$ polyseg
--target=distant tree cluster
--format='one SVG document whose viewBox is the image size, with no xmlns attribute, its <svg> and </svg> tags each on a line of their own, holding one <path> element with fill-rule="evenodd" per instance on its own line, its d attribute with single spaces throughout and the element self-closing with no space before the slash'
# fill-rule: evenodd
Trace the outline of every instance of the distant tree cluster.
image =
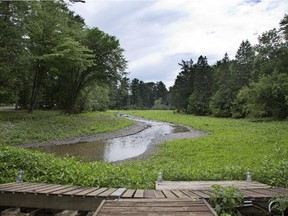
<svg viewBox="0 0 288 216">
<path fill-rule="evenodd" d="M 15 103 L 22 108 L 26 108 L 32 111 L 36 108 L 43 107 L 53 108 L 56 104 L 58 108 L 63 108 L 70 113 L 80 112 L 84 110 L 102 110 L 107 109 L 109 97 L 109 85 L 114 82 L 121 79 L 126 75 L 125 71 L 127 63 L 123 55 L 123 50 L 120 46 L 118 39 L 105 33 L 97 28 L 87 28 L 83 19 L 69 10 L 64 0 L 53 1 L 0 1 L 0 103 Z M 71 2 L 79 2 L 79 0 L 71 0 Z"/>
<path fill-rule="evenodd" d="M 262 117 L 287 118 L 288 114 L 288 15 L 285 15 L 283 19 L 280 23 L 281 29 L 273 29 L 262 34 L 258 39 L 258 44 L 252 46 L 248 40 L 242 41 L 234 59 L 230 61 L 227 52 L 222 60 L 211 66 L 207 62 L 207 57 L 199 56 L 197 63 L 193 63 L 193 61 L 183 61 L 179 64 L 181 67 L 181 71 L 177 77 L 174 84 L 170 89 L 171 104 L 176 110 L 199 115 L 211 115 L 219 117 L 244 117 L 248 116 L 257 117 Z"/>
<path fill-rule="evenodd" d="M 152 82 L 148 82 L 146 83 L 142 81 L 135 78 L 130 82 L 129 79 L 124 77 L 120 82 L 116 83 L 111 87 L 110 96 L 110 107 L 108 108 L 115 109 L 168 109 L 169 102 L 168 101 L 168 91 L 165 85 L 162 81 L 156 83 Z"/>
</svg>

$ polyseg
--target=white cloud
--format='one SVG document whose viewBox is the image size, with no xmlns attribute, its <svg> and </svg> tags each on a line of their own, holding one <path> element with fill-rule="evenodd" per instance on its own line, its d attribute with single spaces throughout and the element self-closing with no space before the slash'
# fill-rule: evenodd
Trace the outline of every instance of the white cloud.
<svg viewBox="0 0 288 216">
<path fill-rule="evenodd" d="M 130 78 L 137 78 L 144 81 L 162 81 L 168 85 L 172 85 L 180 68 L 177 63 L 184 59 L 193 58 L 195 63 L 199 55 L 206 55 L 211 64 L 223 57 L 225 52 L 228 52 L 230 58 L 233 58 L 242 40 L 248 39 L 252 44 L 256 44 L 258 35 L 273 28 L 278 28 L 280 21 L 288 10 L 288 1 L 277 0 L 180 0 L 87 0 L 85 4 L 74 4 L 73 7 L 79 14 L 85 18 L 87 24 L 91 27 L 98 27 L 102 30 L 117 37 L 120 41 L 122 47 L 126 50 L 125 55 L 129 62 Z"/>
</svg>

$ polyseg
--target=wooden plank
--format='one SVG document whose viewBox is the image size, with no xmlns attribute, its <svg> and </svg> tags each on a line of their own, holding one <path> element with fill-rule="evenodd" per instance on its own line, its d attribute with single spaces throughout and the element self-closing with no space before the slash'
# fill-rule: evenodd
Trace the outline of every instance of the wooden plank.
<svg viewBox="0 0 288 216">
<path fill-rule="evenodd" d="M 215 216 L 217 216 L 217 213 L 216 212 L 205 199 L 201 200 L 203 201 L 206 206 L 207 206 L 211 213 Z"/>
<path fill-rule="evenodd" d="M 197 200 L 202 197 L 200 197 L 200 196 L 191 192 L 187 190 L 179 190 L 184 194 L 185 194 L 193 200 Z"/>
<path fill-rule="evenodd" d="M 15 190 L 23 187 L 33 185 L 30 183 L 12 183 L 14 184 L 9 184 L 8 186 L 8 184 L 3 186 L 0 190 L 3 191 L 11 191 L 11 192 Z"/>
<path fill-rule="evenodd" d="M 275 195 L 276 193 L 277 195 L 277 192 L 269 189 L 252 189 L 249 191 L 255 192 L 253 193 L 258 193 L 268 196 L 266 197 L 271 197 Z"/>
<path fill-rule="evenodd" d="M 176 189 L 171 191 L 179 198 L 189 198 L 189 196 L 183 193 L 182 192 L 182 191 Z"/>
<path fill-rule="evenodd" d="M 286 188 L 272 188 L 268 190 L 274 191 L 281 194 L 288 194 L 288 189 Z"/>
<path fill-rule="evenodd" d="M 196 206 L 162 206 L 155 206 L 137 207 L 133 206 L 129 207 L 130 206 L 123 206 L 112 207 L 106 206 L 104 205 L 101 210 L 102 213 L 114 211 L 115 213 L 120 212 L 127 212 L 131 211 L 132 208 L 133 210 L 133 212 L 191 212 L 195 211 L 200 212 L 209 212 L 209 210 L 206 205 Z"/>
<path fill-rule="evenodd" d="M 162 190 L 162 191 L 166 198 L 177 198 L 177 196 L 170 191 L 172 190 Z"/>
<path fill-rule="evenodd" d="M 101 197 L 107 197 L 115 191 L 118 189 L 113 188 L 111 189 L 109 189 L 103 192 L 96 196 Z"/>
<path fill-rule="evenodd" d="M 74 196 L 76 194 L 85 190 L 86 190 L 88 189 L 84 187 L 80 187 L 80 188 L 73 190 L 62 193 L 62 195 L 67 195 Z"/>
<path fill-rule="evenodd" d="M 97 190 L 92 192 L 85 195 L 87 197 L 94 197 L 103 192 L 109 189 L 107 188 L 100 188 Z"/>
<path fill-rule="evenodd" d="M 67 187 L 68 186 L 58 185 L 47 185 L 47 187 L 41 189 L 35 190 L 34 194 L 35 192 L 36 194 L 40 193 L 45 194 L 50 195 L 48 194 L 54 191 L 59 190 L 60 190 Z"/>
<path fill-rule="evenodd" d="M 95 211 L 96 206 L 98 206 L 103 199 L 99 197 L 100 198 L 90 197 L 85 197 L 85 198 L 77 196 L 73 197 L 69 196 L 48 196 L 45 194 L 37 194 L 39 195 L 18 193 L 14 194 L 10 193 L 4 193 L 0 195 L 0 206 L 16 206 L 28 208 L 51 209 L 61 209 L 63 210 L 67 209 L 85 211 Z"/>
<path fill-rule="evenodd" d="M 93 192 L 99 189 L 99 187 L 95 187 L 91 188 L 87 188 L 86 190 L 76 193 L 75 196 L 85 196 L 85 195 Z"/>
<path fill-rule="evenodd" d="M 99 212 L 103 206 L 105 204 L 106 200 L 103 200 L 98 207 L 92 216 L 97 216 Z"/>
<path fill-rule="evenodd" d="M 267 196 L 267 195 L 256 192 L 251 191 L 247 189 L 243 189 L 245 190 L 240 190 L 244 195 L 244 197 L 255 198 L 269 198 L 269 196 Z"/>
<path fill-rule="evenodd" d="M 155 190 L 145 190 L 144 193 L 144 197 L 147 198 L 151 198 L 149 199 L 156 198 L 154 191 Z"/>
<path fill-rule="evenodd" d="M 241 189 L 263 188 L 267 188 L 271 187 L 271 186 L 264 184 L 252 181 L 253 182 L 243 181 L 165 181 L 161 182 L 157 182 L 155 186 L 157 190 L 161 190 L 168 189 L 172 190 L 173 189 L 177 189 L 182 190 L 180 189 L 197 190 L 206 190 L 211 189 L 212 184 L 213 185 L 228 186 L 234 186 Z"/>
<path fill-rule="evenodd" d="M 144 196 L 144 190 L 139 190 L 137 189 L 134 195 L 134 198 L 143 198 Z"/>
<path fill-rule="evenodd" d="M 163 194 L 161 190 L 155 190 L 154 193 L 156 198 L 166 198 L 164 194 Z"/>
<path fill-rule="evenodd" d="M 147 212 L 136 212 L 130 211 L 132 212 L 123 212 L 105 213 L 100 212 L 95 216 L 110 216 L 114 215 L 121 216 L 136 216 L 134 215 L 141 216 L 201 216 L 213 216 L 213 214 L 209 212 L 165 212 L 163 213 L 159 212 L 155 213 Z"/>
<path fill-rule="evenodd" d="M 54 195 L 59 195 L 59 196 L 66 192 L 67 192 L 80 188 L 79 186 L 66 186 L 66 187 L 60 190 L 54 191 L 49 194 Z"/>
<path fill-rule="evenodd" d="M 190 190 L 188 191 L 192 192 L 202 198 L 206 199 L 210 198 L 208 197 L 210 196 L 200 191 L 196 190 Z"/>
<path fill-rule="evenodd" d="M 115 206 L 124 207 L 145 207 L 149 206 L 158 207 L 169 207 L 173 206 L 177 207 L 190 206 L 204 207 L 206 206 L 202 201 L 199 203 L 195 203 L 190 201 L 192 200 L 180 201 L 170 201 L 167 199 L 165 199 L 165 202 L 159 202 L 155 200 L 152 202 L 146 202 L 142 201 L 136 202 L 122 202 L 120 201 L 108 202 L 104 205 L 111 207 Z"/>
<path fill-rule="evenodd" d="M 109 197 L 121 197 L 122 193 L 123 195 L 126 190 L 126 188 L 120 188 L 118 189 L 109 195 Z"/>
<path fill-rule="evenodd" d="M 150 215 L 157 216 L 163 215 L 174 216 L 192 215 L 196 216 L 198 215 L 205 216 L 214 216 L 213 212 L 211 212 L 210 208 L 201 200 L 197 201 L 193 201 L 190 199 L 121 199 L 116 201 L 110 200 L 106 201 L 101 207 L 97 209 L 93 216 L 101 216 L 105 215 L 109 216 L 116 215 L 127 215 L 152 216 Z"/>
<path fill-rule="evenodd" d="M 130 189 L 126 190 L 126 191 L 122 196 L 122 198 L 132 198 L 136 190 L 132 189 Z"/>
<path fill-rule="evenodd" d="M 28 187 L 25 186 L 21 188 L 15 190 L 17 191 L 14 192 L 32 193 L 34 193 L 34 191 L 38 190 L 36 189 L 41 189 L 46 187 L 48 185 L 44 184 L 37 184 L 33 185 L 32 187 L 32 185 Z"/>
</svg>

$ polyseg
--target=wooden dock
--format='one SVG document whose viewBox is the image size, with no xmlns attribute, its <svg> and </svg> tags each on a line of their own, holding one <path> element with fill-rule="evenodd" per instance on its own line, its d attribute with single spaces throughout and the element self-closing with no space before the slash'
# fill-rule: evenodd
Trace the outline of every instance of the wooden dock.
<svg viewBox="0 0 288 216">
<path fill-rule="evenodd" d="M 151 204 L 157 200 L 162 203 L 167 201 L 176 199 L 180 201 L 185 200 L 195 201 L 209 198 L 211 193 L 211 188 L 207 187 L 207 182 L 201 183 L 206 186 L 201 188 L 202 187 L 193 188 L 190 182 L 190 187 L 185 188 L 168 186 L 164 186 L 164 181 L 161 189 L 161 185 L 156 186 L 156 190 L 129 189 L 121 188 L 109 188 L 87 187 L 48 184 L 28 183 L 8 183 L 0 185 L 0 206 L 13 207 L 19 207 L 43 209 L 64 209 L 83 211 L 95 211 L 102 202 L 104 200 L 137 200 L 144 199 L 151 200 Z M 268 202 L 271 197 L 276 194 L 288 194 L 288 189 L 282 188 L 273 188 L 267 185 L 254 183 L 249 186 L 242 186 L 241 190 L 247 200 L 251 200 Z M 110 205 L 109 202 L 105 205 Z M 199 181 L 197 184 L 201 184 Z M 218 182 L 212 182 L 216 184 Z"/>
<path fill-rule="evenodd" d="M 193 216 L 197 215 L 206 216 L 216 216 L 216 213 L 205 200 L 197 200 L 197 201 L 189 199 L 122 199 L 118 200 L 104 200 L 93 215 L 94 216 L 118 215 L 120 216 L 125 215 L 150 216 L 148 215 L 159 216 Z"/>
</svg>

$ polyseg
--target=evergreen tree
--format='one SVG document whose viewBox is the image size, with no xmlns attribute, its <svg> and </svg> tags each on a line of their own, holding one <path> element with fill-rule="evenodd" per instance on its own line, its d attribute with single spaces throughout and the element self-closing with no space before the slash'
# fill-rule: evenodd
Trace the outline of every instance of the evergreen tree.
<svg viewBox="0 0 288 216">
<path fill-rule="evenodd" d="M 171 106 L 173 107 L 179 112 L 182 110 L 187 111 L 188 104 L 189 104 L 188 100 L 193 91 L 194 79 L 195 68 L 194 68 L 192 59 L 189 59 L 191 60 L 186 62 L 187 61 L 182 60 L 182 63 L 178 63 L 181 67 L 181 72 L 178 74 L 174 84 L 169 90 L 170 94 L 170 98 Z"/>
<path fill-rule="evenodd" d="M 212 92 L 212 70 L 207 61 L 207 57 L 200 56 L 197 62 L 194 66 L 195 70 L 194 75 L 193 89 L 193 93 L 190 95 L 189 100 L 188 112 L 191 113 L 198 115 L 205 115 L 209 114 L 209 103 Z"/>
</svg>

